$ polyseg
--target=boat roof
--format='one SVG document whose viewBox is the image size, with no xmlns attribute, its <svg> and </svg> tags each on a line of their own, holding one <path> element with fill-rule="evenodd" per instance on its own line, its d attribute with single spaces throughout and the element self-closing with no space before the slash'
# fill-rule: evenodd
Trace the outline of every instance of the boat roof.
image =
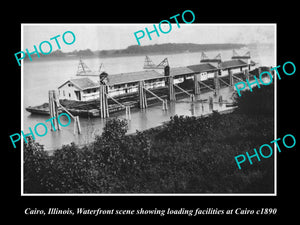
<svg viewBox="0 0 300 225">
<path fill-rule="evenodd" d="M 221 62 L 220 66 L 222 69 L 235 68 L 243 66 L 248 66 L 247 60 L 235 59 L 231 60 Z M 255 62 L 251 60 L 250 63 L 251 65 L 255 65 Z"/>
<path fill-rule="evenodd" d="M 112 74 L 108 76 L 108 80 L 107 85 L 111 86 L 120 84 L 136 82 L 143 80 L 147 80 L 163 78 L 164 76 L 165 75 L 159 73 L 154 70 L 147 70 L 145 71 L 130 72 L 126 73 Z M 58 87 L 58 89 L 59 89 L 65 85 L 69 82 L 70 82 L 75 85 L 75 86 L 81 90 L 83 90 L 100 87 L 99 86 L 99 76 L 95 76 L 83 77 L 82 76 L 78 78 L 76 77 L 68 80 Z"/>
<path fill-rule="evenodd" d="M 187 67 L 172 67 L 174 68 L 170 68 L 170 74 L 171 76 L 175 76 L 188 74 L 192 74 L 195 72 Z"/>
<path fill-rule="evenodd" d="M 78 78 L 72 78 L 68 80 L 58 87 L 58 89 L 59 89 L 66 84 L 70 82 L 71 83 L 75 86 L 81 90 L 83 90 L 93 88 L 99 87 L 99 84 L 96 82 L 95 82 L 88 77 L 82 77 Z"/>
<path fill-rule="evenodd" d="M 160 73 L 155 70 L 142 70 L 144 71 L 139 71 L 123 73 L 113 74 L 109 75 L 107 79 L 107 85 L 111 86 L 120 84 L 137 82 L 143 80 L 152 80 L 162 78 L 164 77 L 164 74 Z M 209 63 L 201 63 L 199 64 L 191 65 L 184 67 L 174 67 L 170 68 L 170 76 L 178 76 L 188 74 L 207 72 L 213 71 L 217 71 L 218 69 L 217 67 Z M 99 87 L 99 75 L 94 74 L 92 75 L 87 75 L 83 75 L 76 77 L 70 79 L 58 87 L 59 90 L 63 86 L 69 82 L 73 83 L 78 89 L 83 90 Z M 246 61 L 240 59 L 236 60 L 230 60 L 221 62 L 220 65 L 221 69 L 223 70 L 231 68 L 237 68 L 243 66 L 243 67 L 248 65 Z M 255 62 L 251 61 L 251 65 L 255 64 Z"/>
<path fill-rule="evenodd" d="M 143 71 L 131 72 L 125 73 L 113 74 L 108 76 L 108 85 L 115 85 L 119 84 L 137 82 L 143 80 L 147 80 L 156 79 L 164 77 L 164 75 L 154 70 L 145 70 Z"/>
<path fill-rule="evenodd" d="M 217 70 L 217 67 L 216 67 L 209 63 L 202 63 L 198 64 L 192 65 L 187 66 L 188 68 L 197 73 L 212 71 Z"/>
</svg>

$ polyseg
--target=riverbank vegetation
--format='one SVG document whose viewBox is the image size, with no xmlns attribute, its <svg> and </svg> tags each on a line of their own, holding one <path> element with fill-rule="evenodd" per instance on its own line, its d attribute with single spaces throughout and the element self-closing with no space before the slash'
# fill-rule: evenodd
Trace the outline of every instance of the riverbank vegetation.
<svg viewBox="0 0 300 225">
<path fill-rule="evenodd" d="M 239 171 L 234 159 L 235 156 L 251 150 L 274 139 L 274 86 L 270 85 L 260 88 L 254 88 L 253 92 L 245 91 L 241 97 L 237 97 L 236 102 L 238 109 L 233 113 L 221 115 L 217 113 L 205 118 L 175 116 L 161 128 L 155 128 L 132 135 L 126 135 L 127 128 L 126 121 L 118 119 L 109 119 L 101 136 L 96 137 L 95 141 L 90 145 L 80 148 L 73 143 L 55 151 L 53 155 L 49 156 L 38 143 L 31 141 L 24 145 L 24 193 L 31 193 L 274 193 L 274 158 L 264 159 L 251 165 L 245 162 Z"/>
<path fill-rule="evenodd" d="M 247 45 L 242 44 L 232 43 L 208 44 L 179 43 L 166 43 L 164 44 L 158 44 L 141 46 L 139 45 L 131 45 L 124 49 L 100 50 L 93 51 L 89 49 L 79 50 L 75 50 L 71 52 L 63 52 L 60 50 L 56 50 L 51 53 L 47 55 L 39 54 L 39 58 L 44 59 L 59 59 L 59 60 L 63 59 L 83 57 L 86 58 L 103 57 L 101 58 L 110 57 L 116 57 L 138 55 L 145 55 L 175 53 L 191 52 L 212 51 L 239 49 Z M 36 54 L 31 55 L 32 58 L 38 57 Z M 26 56 L 25 61 L 30 60 Z"/>
</svg>

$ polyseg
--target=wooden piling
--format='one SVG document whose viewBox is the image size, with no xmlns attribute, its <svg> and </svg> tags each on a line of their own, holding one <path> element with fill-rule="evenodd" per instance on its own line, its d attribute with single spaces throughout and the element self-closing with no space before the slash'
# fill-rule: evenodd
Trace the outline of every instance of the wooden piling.
<svg viewBox="0 0 300 225">
<path fill-rule="evenodd" d="M 50 117 L 52 118 L 53 117 L 53 113 L 52 98 L 52 92 L 50 89 L 48 92 L 48 97 L 49 107 Z"/>
<path fill-rule="evenodd" d="M 195 95 L 199 95 L 201 93 L 200 86 L 199 82 L 201 81 L 200 76 L 200 74 L 194 74 L 194 93 Z"/>
<path fill-rule="evenodd" d="M 194 102 L 195 100 L 195 95 L 193 94 L 191 94 L 190 97 L 191 102 Z"/>
<path fill-rule="evenodd" d="M 170 101 L 174 101 L 176 100 L 174 88 L 174 79 L 171 75 L 168 79 L 169 95 L 169 99 Z"/>
<path fill-rule="evenodd" d="M 81 128 L 79 118 L 79 116 L 77 116 L 76 123 L 77 121 L 78 134 L 81 134 Z"/>
<path fill-rule="evenodd" d="M 53 121 L 54 129 L 51 125 L 51 131 L 55 130 L 57 127 L 57 130 L 60 130 L 60 126 L 58 122 L 58 111 L 59 101 L 57 96 L 55 90 L 49 90 L 48 94 L 49 100 L 49 105 L 50 117 L 52 118 L 54 117 L 55 119 Z"/>
<path fill-rule="evenodd" d="M 50 89 L 48 92 L 48 98 L 49 104 L 48 105 L 50 114 L 50 118 L 53 118 L 53 108 L 52 97 L 52 93 Z M 52 126 L 50 127 L 51 131 L 53 131 L 53 127 Z"/>
<path fill-rule="evenodd" d="M 163 100 L 162 105 L 163 110 L 166 110 L 164 111 L 168 110 L 167 100 L 165 100 L 167 99 Z"/>
<path fill-rule="evenodd" d="M 105 88 L 105 98 L 106 112 L 107 117 L 109 117 L 109 113 L 108 102 L 108 87 L 106 84 L 104 90 Z"/>
<path fill-rule="evenodd" d="M 162 99 L 162 98 L 155 94 L 151 91 L 148 89 L 143 88 L 144 90 L 145 91 L 146 91 L 158 99 L 162 102 L 162 106 L 163 110 L 167 110 L 168 108 L 167 104 L 167 100 Z"/>
<path fill-rule="evenodd" d="M 78 134 L 81 134 L 81 128 L 79 120 L 79 116 L 74 116 L 74 133 L 75 135 L 77 131 Z"/>
<path fill-rule="evenodd" d="M 131 117 L 130 106 L 125 106 L 126 114 L 126 119 L 130 121 L 131 119 Z"/>
<path fill-rule="evenodd" d="M 213 97 L 209 96 L 209 107 L 212 111 L 213 109 Z"/>
<path fill-rule="evenodd" d="M 102 119 L 104 114 L 103 111 L 103 96 L 102 98 L 103 93 L 102 89 L 102 85 L 100 85 L 99 90 L 99 106 L 100 116 Z"/>
<path fill-rule="evenodd" d="M 99 91 L 100 109 L 99 107 L 100 113 L 100 117 L 103 118 L 107 118 L 109 117 L 108 104 L 107 93 L 108 95 L 108 87 L 109 86 L 105 85 L 100 84 Z"/>
<path fill-rule="evenodd" d="M 55 113 L 55 118 L 56 122 L 57 130 L 60 130 L 60 126 L 58 120 L 59 113 L 58 112 L 59 101 L 57 95 L 55 91 L 53 91 L 53 95 L 54 107 L 55 111 L 54 115 Z"/>
<path fill-rule="evenodd" d="M 223 99 L 221 94 L 219 97 L 219 101 L 218 99 L 219 103 L 223 102 Z"/>
<path fill-rule="evenodd" d="M 147 99 L 146 94 L 144 88 L 144 81 L 139 81 L 138 85 L 139 101 L 139 105 L 141 109 L 147 108 Z"/>
<path fill-rule="evenodd" d="M 191 115 L 194 116 L 195 114 L 195 104 L 193 103 L 189 106 L 191 106 L 190 112 L 191 110 Z"/>
<path fill-rule="evenodd" d="M 218 100 L 219 104 L 219 106 L 222 106 L 223 104 L 223 99 L 222 95 L 220 95 Z"/>
<path fill-rule="evenodd" d="M 229 68 L 228 72 L 229 76 L 229 82 L 230 86 L 233 86 L 234 85 L 233 78 L 232 74 L 233 76 L 233 74 L 231 70 Z"/>
<path fill-rule="evenodd" d="M 218 78 L 218 73 L 217 70 L 214 74 L 214 88 L 215 92 L 214 90 L 215 95 L 219 95 L 220 85 L 219 76 Z"/>
<path fill-rule="evenodd" d="M 66 108 L 61 105 L 60 104 L 58 96 L 55 90 L 49 90 L 48 94 L 49 100 L 49 109 L 51 118 L 55 117 L 55 119 L 53 121 L 53 126 L 51 126 L 51 131 L 56 130 L 60 130 L 60 125 L 58 121 L 59 112 L 58 111 L 59 107 L 63 110 L 74 119 L 74 134 L 77 132 L 79 134 L 81 133 L 81 129 L 79 120 L 79 116 L 73 116 Z"/>
</svg>

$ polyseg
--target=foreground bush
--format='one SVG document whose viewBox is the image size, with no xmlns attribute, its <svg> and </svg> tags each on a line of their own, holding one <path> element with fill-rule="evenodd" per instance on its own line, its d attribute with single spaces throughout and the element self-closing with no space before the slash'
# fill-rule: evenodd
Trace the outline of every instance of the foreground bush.
<svg viewBox="0 0 300 225">
<path fill-rule="evenodd" d="M 32 193 L 40 192 L 59 193 L 248 193 L 259 192 L 257 193 L 273 192 L 273 158 L 266 159 L 248 166 L 244 165 L 242 170 L 238 170 L 233 157 L 273 140 L 274 122 L 270 104 L 266 102 L 272 99 L 273 92 L 269 89 L 260 89 L 236 101 L 240 108 L 234 113 L 223 115 L 216 113 L 206 118 L 175 116 L 171 118 L 170 122 L 160 129 L 152 129 L 148 131 L 138 132 L 134 135 L 126 135 L 127 127 L 126 121 L 118 119 L 112 119 L 108 121 L 101 136 L 98 136 L 93 144 L 83 148 L 78 148 L 75 144 L 67 145 L 56 151 L 53 156 L 48 156 L 40 145 L 33 142 L 24 146 L 24 183 L 25 192 Z M 248 110 L 252 106 L 253 114 Z M 242 101 L 248 101 L 248 106 Z M 255 101 L 250 101 L 246 99 L 255 99 Z"/>
</svg>

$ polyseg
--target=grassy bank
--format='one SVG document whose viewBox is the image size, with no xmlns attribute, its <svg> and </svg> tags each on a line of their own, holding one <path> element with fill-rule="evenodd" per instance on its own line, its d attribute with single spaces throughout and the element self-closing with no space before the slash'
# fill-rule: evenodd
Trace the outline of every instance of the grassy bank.
<svg viewBox="0 0 300 225">
<path fill-rule="evenodd" d="M 221 115 L 216 113 L 206 118 L 185 117 L 173 116 L 170 121 L 162 127 L 136 133 L 136 135 L 126 135 L 126 121 L 114 119 L 108 121 L 101 136 L 98 136 L 92 145 L 80 148 L 74 144 L 64 146 L 60 149 L 54 152 L 53 156 L 49 156 L 38 143 L 31 142 L 24 147 L 24 187 L 25 193 L 175 193 L 272 193 L 274 188 L 273 179 L 273 158 L 265 159 L 252 165 L 248 163 L 242 164 L 242 170 L 239 170 L 234 160 L 235 156 L 252 150 L 274 139 L 273 96 L 273 84 L 250 92 L 244 92 L 241 98 L 236 99 L 237 110 L 230 114 Z"/>
</svg>

